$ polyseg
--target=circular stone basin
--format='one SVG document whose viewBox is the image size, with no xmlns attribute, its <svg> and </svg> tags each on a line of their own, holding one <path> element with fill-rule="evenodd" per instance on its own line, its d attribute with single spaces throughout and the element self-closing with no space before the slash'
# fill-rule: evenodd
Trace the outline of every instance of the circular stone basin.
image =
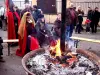
<svg viewBox="0 0 100 75">
<path fill-rule="evenodd" d="M 30 70 L 28 66 L 27 68 L 28 62 L 30 61 L 34 61 L 33 60 L 37 62 L 39 62 L 37 60 L 38 60 L 42 61 L 42 65 L 44 65 L 45 64 L 44 59 L 44 57 L 43 59 L 40 55 L 41 58 L 36 59 L 38 58 L 35 57 L 38 55 L 44 54 L 45 50 L 46 49 L 41 48 L 43 49 L 38 49 L 30 52 L 25 55 L 22 60 L 22 64 L 27 74 L 30 75 L 60 75 L 63 73 L 60 74 L 59 72 L 58 74 L 54 72 L 58 72 L 56 71 L 53 70 L 53 71 L 55 74 L 51 73 L 53 72 L 49 73 L 51 72 L 48 73 L 50 74 L 46 73 L 48 74 L 41 74 L 40 72 L 40 74 L 37 72 L 36 74 L 36 70 L 34 71 Z M 86 50 L 78 49 L 77 48 L 77 52 L 80 56 L 81 55 L 80 61 L 81 60 L 83 60 L 85 58 L 91 61 L 88 62 L 90 62 L 89 65 L 91 62 L 97 66 L 97 68 L 100 68 L 100 58 L 98 56 L 91 52 Z M 89 74 L 89 71 L 86 75 L 100 75 L 100 69 L 99 69 L 97 74 Z M 83 75 L 85 74 L 74 74 L 68 73 L 67 75 Z M 43 70 L 45 68 L 41 68 L 41 66 L 37 65 L 39 69 L 39 70 Z M 79 69 L 80 67 L 74 69 L 76 70 L 75 71 L 78 71 L 78 69 L 81 70 L 83 70 L 81 69 L 83 68 Z M 68 70 L 66 67 L 67 71 L 69 70 L 69 72 L 74 71 L 74 70 L 72 70 L 70 71 L 69 68 L 68 66 Z M 86 67 L 87 65 L 82 64 L 79 65 L 84 66 Z M 66 69 L 64 68 L 65 69 L 61 69 L 62 67 L 58 70 L 64 70 Z M 80 64 L 79 63 L 77 63 L 78 65 Z M 67 74 L 64 74 L 62 75 L 66 75 Z M 30 63 L 29 64 L 33 64 L 32 65 L 34 64 Z M 65 71 L 61 71 L 63 72 Z"/>
</svg>

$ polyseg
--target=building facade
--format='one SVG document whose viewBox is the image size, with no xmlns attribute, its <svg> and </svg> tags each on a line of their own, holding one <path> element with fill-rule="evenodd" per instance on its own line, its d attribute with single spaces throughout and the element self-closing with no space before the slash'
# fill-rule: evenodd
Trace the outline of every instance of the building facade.
<svg viewBox="0 0 100 75">
<path fill-rule="evenodd" d="M 3 6 L 5 6 L 5 0 L 0 0 L 0 7 Z"/>
<path fill-rule="evenodd" d="M 96 7 L 98 7 L 100 11 L 100 0 L 71 0 L 71 1 L 77 9 L 78 6 L 81 6 L 82 10 L 84 10 L 84 12 L 86 15 L 88 11 L 88 7 L 91 7 L 93 9 Z"/>
</svg>

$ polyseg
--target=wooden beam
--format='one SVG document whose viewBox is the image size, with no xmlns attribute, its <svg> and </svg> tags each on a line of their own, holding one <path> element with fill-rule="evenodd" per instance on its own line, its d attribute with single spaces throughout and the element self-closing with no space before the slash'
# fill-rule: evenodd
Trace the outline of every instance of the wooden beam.
<svg viewBox="0 0 100 75">
<path fill-rule="evenodd" d="M 10 40 L 3 40 L 3 43 L 7 43 L 14 42 L 19 42 L 19 40 L 17 39 L 14 39 Z"/>
</svg>

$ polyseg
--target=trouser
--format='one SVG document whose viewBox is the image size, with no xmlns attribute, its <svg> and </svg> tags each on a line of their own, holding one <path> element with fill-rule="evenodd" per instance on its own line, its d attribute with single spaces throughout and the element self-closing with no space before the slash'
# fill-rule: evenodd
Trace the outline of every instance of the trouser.
<svg viewBox="0 0 100 75">
<path fill-rule="evenodd" d="M 3 29 L 4 31 L 7 30 L 7 23 L 5 18 L 3 21 L 2 19 Z"/>
<path fill-rule="evenodd" d="M 82 29 L 83 31 L 82 22 L 83 21 L 79 22 L 80 23 L 76 25 L 76 27 L 75 32 L 76 32 L 80 33 L 81 31 Z"/>
<path fill-rule="evenodd" d="M 15 29 L 16 39 L 18 39 L 18 22 L 16 22 L 15 25 Z"/>
<path fill-rule="evenodd" d="M 90 24 L 87 24 L 86 27 L 86 32 L 90 32 Z"/>
<path fill-rule="evenodd" d="M 3 23 L 2 25 L 2 20 L 0 18 L 0 27 L 2 30 Z"/>
<path fill-rule="evenodd" d="M 74 25 L 68 25 L 70 26 L 66 26 L 66 33 L 65 31 L 66 39 L 67 41 L 71 39 L 70 38 L 72 35 L 74 27 Z"/>
<path fill-rule="evenodd" d="M 0 43 L 0 56 L 3 55 L 3 47 Z"/>
<path fill-rule="evenodd" d="M 2 52 L 3 48 L 2 44 L 3 42 L 3 40 L 0 36 L 0 56 L 3 55 L 3 50 Z"/>
<path fill-rule="evenodd" d="M 98 22 L 92 22 L 91 25 L 91 31 L 92 33 L 96 33 L 97 31 Z"/>
</svg>

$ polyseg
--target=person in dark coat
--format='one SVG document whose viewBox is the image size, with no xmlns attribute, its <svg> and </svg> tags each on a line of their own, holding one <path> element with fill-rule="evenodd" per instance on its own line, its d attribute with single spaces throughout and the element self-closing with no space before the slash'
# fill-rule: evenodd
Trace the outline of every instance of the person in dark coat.
<svg viewBox="0 0 100 75">
<path fill-rule="evenodd" d="M 27 12 L 31 12 L 29 4 L 26 3 L 25 5 L 25 9 L 23 11 L 22 9 L 21 15 L 21 19 L 23 15 L 23 14 Z"/>
<path fill-rule="evenodd" d="M 41 16 L 41 18 L 39 18 L 37 22 L 35 27 L 37 32 L 37 38 L 41 47 L 45 45 L 51 44 L 50 43 L 52 40 L 53 36 L 51 32 L 52 31 L 50 31 L 48 26 L 45 22 L 44 16 Z"/>
<path fill-rule="evenodd" d="M 91 7 L 88 7 L 87 20 L 86 19 L 87 23 L 85 23 L 86 25 L 86 32 L 89 32 L 90 30 L 91 23 L 92 19 L 92 15 L 93 11 L 92 11 Z"/>
<path fill-rule="evenodd" d="M 16 11 L 21 18 L 21 11 L 20 10 L 16 5 L 15 9 L 16 7 Z"/>
<path fill-rule="evenodd" d="M 99 21 L 100 17 L 100 13 L 98 9 L 98 8 L 97 6 L 93 12 L 91 22 L 92 20 L 91 25 L 92 33 L 96 33 L 97 32 L 97 28 Z"/>
<path fill-rule="evenodd" d="M 78 19 L 78 24 L 77 24 L 75 32 L 77 33 L 77 31 L 79 35 L 83 29 L 82 25 L 84 12 L 82 11 L 80 6 L 79 6 L 77 11 Z"/>
<path fill-rule="evenodd" d="M 36 23 L 39 18 L 40 15 L 41 17 L 41 10 L 40 12 L 35 4 L 33 7 L 33 10 L 32 15 Z"/>
<path fill-rule="evenodd" d="M 0 28 L 2 29 L 4 27 L 3 20 L 4 22 L 4 17 L 5 9 L 2 5 L 0 8 Z"/>
<path fill-rule="evenodd" d="M 56 20 L 55 19 L 53 30 L 54 28 L 53 32 L 54 30 L 54 35 L 56 39 L 59 38 L 60 38 L 61 32 L 61 24 L 62 26 L 61 18 L 61 14 L 59 13 Z"/>
<path fill-rule="evenodd" d="M 66 40 L 70 40 L 70 38 L 72 35 L 74 28 L 74 27 L 76 24 L 74 23 L 77 23 L 77 15 L 75 10 L 73 6 L 73 5 L 72 3 L 69 9 L 68 7 L 66 11 L 66 15 L 67 19 L 66 17 L 66 23 L 65 28 L 66 26 Z"/>
<path fill-rule="evenodd" d="M 92 20 L 92 12 L 93 12 L 91 8 L 92 7 L 88 7 L 88 10 L 87 19 Z"/>
</svg>

